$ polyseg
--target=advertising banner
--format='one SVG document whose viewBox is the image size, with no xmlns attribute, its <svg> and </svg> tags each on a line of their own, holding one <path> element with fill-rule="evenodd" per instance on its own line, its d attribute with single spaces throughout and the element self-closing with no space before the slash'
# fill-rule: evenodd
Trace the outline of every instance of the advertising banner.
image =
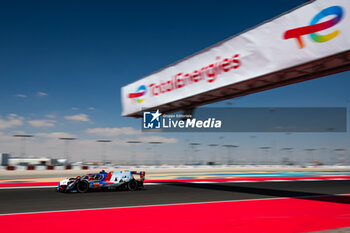
<svg viewBox="0 0 350 233">
<path fill-rule="evenodd" d="M 346 108 L 336 107 L 293 107 L 265 108 L 259 107 L 250 108 L 246 107 L 240 108 L 214 108 L 206 107 L 204 108 L 197 108 L 194 114 L 186 114 L 178 113 L 162 114 L 159 110 L 155 111 L 143 111 L 143 118 L 141 124 L 141 128 L 143 132 L 232 132 L 257 132 L 261 133 L 272 132 L 286 132 L 284 133 L 307 132 L 325 132 L 329 133 L 346 132 L 347 120 Z"/>
<path fill-rule="evenodd" d="M 317 0 L 296 9 L 241 34 L 228 39 L 211 47 L 126 86 L 122 87 L 121 93 L 123 116 L 128 116 L 146 109 L 152 108 L 220 88 L 298 65 L 317 60 L 342 52 L 350 50 L 350 19 L 347 14 L 350 10 L 350 1 L 338 0 Z"/>
</svg>

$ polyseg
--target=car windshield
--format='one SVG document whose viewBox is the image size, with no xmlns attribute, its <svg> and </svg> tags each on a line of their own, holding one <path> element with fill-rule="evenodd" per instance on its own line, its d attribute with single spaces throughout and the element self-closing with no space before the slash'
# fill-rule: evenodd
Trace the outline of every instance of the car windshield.
<svg viewBox="0 0 350 233">
<path fill-rule="evenodd" d="M 94 179 L 93 177 L 94 180 L 99 180 L 103 178 L 103 175 L 99 174 L 94 175 Z"/>
<path fill-rule="evenodd" d="M 84 175 L 83 179 L 90 180 L 101 180 L 103 177 L 103 175 L 99 174 L 89 174 L 85 176 Z"/>
</svg>

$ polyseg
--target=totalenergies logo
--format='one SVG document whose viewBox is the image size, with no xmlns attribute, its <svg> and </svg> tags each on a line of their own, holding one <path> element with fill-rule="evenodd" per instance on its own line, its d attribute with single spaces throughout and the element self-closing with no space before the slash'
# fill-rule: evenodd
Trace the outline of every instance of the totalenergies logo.
<svg viewBox="0 0 350 233">
<path fill-rule="evenodd" d="M 146 86 L 144 85 L 139 86 L 135 92 L 128 94 L 128 98 L 132 100 L 134 104 L 135 103 L 141 103 L 146 99 L 142 98 L 146 93 L 147 87 L 149 91 L 149 97 L 153 97 L 172 92 L 181 88 L 188 86 L 195 85 L 196 83 L 205 82 L 212 83 L 218 79 L 221 74 L 235 70 L 239 68 L 242 64 L 240 58 L 240 54 L 234 54 L 232 57 L 222 58 L 219 56 L 216 57 L 216 61 L 211 64 L 196 69 L 191 72 L 180 72 L 173 76 L 168 78 L 168 80 L 158 80 L 158 83 L 151 83 Z"/>
<path fill-rule="evenodd" d="M 305 48 L 304 42 L 301 36 L 309 35 L 314 42 L 322 43 L 331 40 L 336 37 L 340 34 L 340 30 L 336 30 L 326 35 L 320 35 L 315 32 L 318 32 L 330 28 L 340 22 L 343 17 L 343 8 L 339 6 L 333 6 L 323 10 L 316 15 L 311 21 L 309 26 L 300 27 L 286 31 L 284 35 L 284 39 L 289 39 L 294 38 L 296 39 L 300 49 Z M 336 15 L 334 18 L 321 23 L 318 23 L 320 20 L 331 15 Z"/>
<path fill-rule="evenodd" d="M 144 96 L 146 93 L 146 86 L 144 85 L 142 85 L 137 88 L 136 92 L 132 93 L 130 93 L 128 94 L 128 98 L 129 98 L 138 103 L 142 103 L 145 99 L 144 100 Z"/>
</svg>

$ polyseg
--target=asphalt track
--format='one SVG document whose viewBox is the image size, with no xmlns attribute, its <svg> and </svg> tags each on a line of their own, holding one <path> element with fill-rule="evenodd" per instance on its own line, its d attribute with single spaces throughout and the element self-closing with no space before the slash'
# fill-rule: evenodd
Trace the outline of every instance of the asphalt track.
<svg viewBox="0 0 350 233">
<path fill-rule="evenodd" d="M 78 193 L 57 193 L 54 188 L 0 189 L 0 214 L 19 213 L 44 211 L 67 210 L 97 208 L 120 207 L 183 203 L 204 202 L 234 200 L 262 199 L 287 197 L 304 199 L 322 202 L 329 202 L 346 204 L 350 204 L 350 197 L 346 196 L 340 198 L 332 195 L 337 194 L 350 194 L 350 180 L 338 180 L 336 181 L 310 181 L 276 182 L 233 183 L 188 183 L 147 185 L 144 190 L 132 192 L 128 191 L 95 191 L 82 194 Z M 324 195 L 331 195 L 328 198 L 319 198 Z"/>
</svg>

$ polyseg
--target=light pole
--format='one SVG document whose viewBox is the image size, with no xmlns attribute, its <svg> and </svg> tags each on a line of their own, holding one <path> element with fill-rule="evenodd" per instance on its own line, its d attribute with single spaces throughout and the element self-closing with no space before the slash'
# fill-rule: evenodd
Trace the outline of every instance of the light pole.
<svg viewBox="0 0 350 233">
<path fill-rule="evenodd" d="M 286 158 L 286 162 L 290 162 L 292 166 L 292 164 L 294 164 L 291 154 L 291 153 L 294 148 L 288 147 L 284 147 L 286 148 L 281 148 L 281 150 L 287 152 Z"/>
<path fill-rule="evenodd" d="M 271 113 L 269 114 L 270 116 L 269 121 L 271 129 L 270 129 L 272 133 L 271 132 L 271 137 L 270 156 L 270 161 L 271 165 L 275 163 L 274 162 L 276 155 L 276 139 L 275 137 L 276 133 L 274 131 L 274 125 L 277 123 L 274 120 L 275 112 L 278 110 L 275 108 L 270 108 L 267 110 Z"/>
<path fill-rule="evenodd" d="M 338 157 L 338 162 L 340 165 L 344 165 L 345 159 L 344 152 L 347 150 L 343 148 L 337 148 L 333 150 L 337 153 Z"/>
<path fill-rule="evenodd" d="M 131 144 L 131 146 L 135 145 L 135 146 L 143 142 L 135 140 L 130 140 L 132 141 L 127 141 L 128 144 Z M 132 151 L 132 161 L 135 165 L 136 163 L 136 152 L 134 148 Z"/>
<path fill-rule="evenodd" d="M 215 163 L 214 164 L 215 166 L 216 160 L 216 153 L 215 148 L 217 148 L 218 144 L 208 144 L 208 146 L 212 148 L 211 162 Z"/>
<path fill-rule="evenodd" d="M 29 138 L 33 137 L 33 135 L 25 134 L 16 134 L 18 135 L 13 135 L 13 137 L 16 137 L 20 138 L 20 157 L 25 157 L 26 153 L 26 139 Z"/>
<path fill-rule="evenodd" d="M 320 154 L 320 156 L 322 159 L 321 163 L 324 165 L 328 163 L 326 162 L 329 162 L 329 157 L 328 159 L 329 152 L 327 147 L 321 147 L 319 148 Z"/>
<path fill-rule="evenodd" d="M 154 161 L 155 165 L 158 165 L 161 160 L 161 158 L 159 157 L 161 157 L 159 153 L 157 157 L 157 153 L 156 146 L 161 144 L 164 142 L 156 141 L 150 141 L 152 142 L 147 142 L 152 145 L 152 148 L 154 155 L 155 160 Z"/>
<path fill-rule="evenodd" d="M 251 154 L 250 158 L 251 156 L 250 164 L 256 164 L 258 163 L 258 159 L 256 157 L 254 157 L 258 154 L 257 152 L 258 152 L 256 144 L 256 140 L 257 136 L 253 135 L 251 135 L 250 138 L 251 138 L 252 146 L 251 148 L 253 148 L 253 152 L 249 154 Z M 256 155 L 254 156 L 254 153 Z"/>
<path fill-rule="evenodd" d="M 265 152 L 266 161 L 266 165 L 269 165 L 270 161 L 269 157 L 268 154 L 269 156 L 269 151 L 271 148 L 272 147 L 264 146 L 265 147 L 261 147 L 259 148 Z"/>
<path fill-rule="evenodd" d="M 101 143 L 101 161 L 103 165 L 105 165 L 106 155 L 106 147 L 105 149 L 106 143 L 111 142 L 112 142 L 111 140 L 107 140 L 101 139 L 103 140 L 96 140 L 96 142 Z"/>
<path fill-rule="evenodd" d="M 192 155 L 193 163 L 195 163 L 197 159 L 196 158 L 195 151 L 196 153 L 195 148 L 196 146 L 201 145 L 200 143 L 192 142 L 193 143 L 189 143 L 190 147 L 191 147 Z"/>
<path fill-rule="evenodd" d="M 232 148 L 236 148 L 238 147 L 237 145 L 227 144 L 222 146 L 227 148 L 227 164 L 231 163 L 231 150 Z"/>
<path fill-rule="evenodd" d="M 75 140 L 76 140 L 76 138 L 70 137 L 62 137 L 64 138 L 59 138 L 59 139 L 64 141 L 64 156 L 66 160 L 67 165 L 69 162 L 69 142 Z"/>
<path fill-rule="evenodd" d="M 314 160 L 313 152 L 317 150 L 318 149 L 312 148 L 308 148 L 304 150 L 307 151 L 308 154 L 311 160 L 311 164 L 313 164 Z"/>
</svg>

